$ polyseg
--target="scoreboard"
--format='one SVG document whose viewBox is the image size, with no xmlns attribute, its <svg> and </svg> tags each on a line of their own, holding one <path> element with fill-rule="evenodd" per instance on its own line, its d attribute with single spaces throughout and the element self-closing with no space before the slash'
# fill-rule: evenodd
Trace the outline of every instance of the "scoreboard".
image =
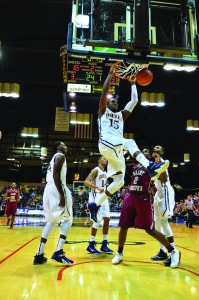
<svg viewBox="0 0 199 300">
<path fill-rule="evenodd" d="M 65 81 L 67 84 L 67 92 L 83 93 L 92 94 L 101 94 L 103 85 L 111 66 L 115 62 L 109 61 L 103 57 L 98 57 L 74 54 L 66 54 L 65 63 L 66 64 Z M 110 93 L 115 94 L 115 90 L 116 86 L 119 86 L 120 79 L 114 75 L 113 75 L 111 79 Z"/>
</svg>

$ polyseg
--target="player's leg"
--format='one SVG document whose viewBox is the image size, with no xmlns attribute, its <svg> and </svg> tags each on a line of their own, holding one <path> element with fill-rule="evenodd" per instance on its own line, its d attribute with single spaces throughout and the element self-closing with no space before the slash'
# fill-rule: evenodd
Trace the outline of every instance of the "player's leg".
<svg viewBox="0 0 199 300">
<path fill-rule="evenodd" d="M 60 231 L 60 235 L 58 240 L 56 249 L 54 253 L 51 258 L 54 261 L 65 264 L 70 265 L 74 263 L 73 261 L 66 257 L 64 251 L 63 252 L 63 247 L 65 244 L 66 238 L 70 229 L 72 225 L 73 216 L 72 209 L 72 198 L 70 190 L 65 186 L 64 188 L 63 186 L 65 198 L 65 206 L 64 213 L 60 216 L 61 224 Z"/>
<path fill-rule="evenodd" d="M 100 225 L 101 221 L 101 219 L 99 215 L 100 211 L 99 209 L 97 217 L 98 221 L 97 222 L 93 222 L 93 224 L 91 229 L 91 233 L 90 240 L 89 244 L 86 250 L 90 253 L 93 254 L 101 254 L 101 252 L 96 249 L 95 246 L 96 242 L 95 242 L 97 231 Z"/>
<path fill-rule="evenodd" d="M 156 225 L 156 228 L 162 228 L 163 231 L 166 236 L 168 242 L 171 250 L 172 247 L 173 249 L 171 253 L 169 250 L 170 256 L 165 262 L 164 261 L 165 266 L 169 266 L 173 268 L 177 267 L 180 263 L 181 253 L 176 249 L 174 241 L 173 234 L 172 230 L 168 221 L 168 219 L 172 214 L 173 209 L 174 205 L 174 192 L 172 188 L 168 188 L 168 186 L 164 185 L 163 184 L 162 190 L 163 188 L 162 193 L 161 193 L 160 189 L 156 194 L 154 198 L 154 217 Z M 162 242 L 161 243 L 164 245 Z"/>
<path fill-rule="evenodd" d="M 43 229 L 39 246 L 37 253 L 34 257 L 34 259 L 33 264 L 36 265 L 42 264 L 46 262 L 48 258 L 44 257 L 44 249 L 49 235 L 54 225 L 58 223 L 56 221 L 56 223 L 51 220 L 52 219 L 51 216 L 50 206 L 49 202 L 51 201 L 53 202 L 57 200 L 52 197 L 51 190 L 49 193 L 49 187 L 46 187 L 44 191 L 43 198 L 43 203 L 44 215 L 46 219 L 47 222 L 44 228 Z M 50 194 L 50 199 L 49 197 Z"/>
<path fill-rule="evenodd" d="M 11 202 L 11 220 L 10 229 L 14 229 L 13 228 L 15 217 L 17 210 L 17 202 L 13 202 L 12 204 Z"/>
<path fill-rule="evenodd" d="M 164 246 L 168 251 L 170 254 L 174 249 L 175 248 L 171 246 L 168 240 L 165 236 L 165 235 L 155 229 L 151 229 L 149 228 L 144 230 L 146 231 L 146 232 L 153 237 L 163 245 L 164 245 Z"/>
<path fill-rule="evenodd" d="M 5 212 L 7 219 L 7 223 L 5 224 L 9 225 L 11 218 L 11 207 L 10 202 L 7 201 L 6 205 Z"/>
<path fill-rule="evenodd" d="M 96 202 L 97 206 L 101 205 L 107 198 L 109 198 L 124 185 L 124 176 L 122 172 L 120 171 L 116 173 L 116 174 L 112 176 L 113 181 L 112 182 L 107 188 L 105 192 L 106 193 L 103 193 Z"/>
<path fill-rule="evenodd" d="M 126 240 L 128 229 L 129 228 L 120 228 L 118 240 L 118 247 L 117 252 L 115 256 L 112 260 L 112 264 L 120 264 L 118 263 L 122 262 L 123 258 L 123 253 L 124 245 Z"/>
<path fill-rule="evenodd" d="M 165 233 L 162 228 L 161 221 L 162 212 L 164 212 L 164 196 L 160 196 L 165 194 L 159 191 L 161 190 L 158 190 L 155 195 L 154 198 L 153 212 L 153 216 L 155 224 L 155 229 L 159 232 L 165 235 Z M 160 243 L 160 249 L 158 253 L 152 257 L 151 258 L 151 259 L 156 261 L 160 260 L 164 260 L 168 258 L 164 245 Z"/>
<path fill-rule="evenodd" d="M 154 256 L 150 258 L 155 261 L 164 260 L 168 258 L 166 250 L 164 245 L 160 242 L 159 244 L 160 248 L 159 252 Z M 156 231 L 158 231 L 159 232 L 165 236 L 165 235 L 162 228 L 160 219 L 158 218 L 156 218 L 155 223 L 155 227 Z M 154 211 L 155 211 L 156 207 L 155 205 L 154 207 Z"/>
<path fill-rule="evenodd" d="M 102 229 L 103 237 L 102 245 L 100 249 L 102 251 L 107 253 L 111 253 L 114 251 L 112 250 L 108 247 L 108 237 L 109 227 L 110 217 L 108 216 L 109 214 L 110 216 L 109 209 L 109 205 L 107 202 L 108 209 L 108 213 L 107 216 L 106 216 L 103 217 L 103 225 Z M 104 211 L 104 215 L 106 215 L 106 214 Z"/>
<path fill-rule="evenodd" d="M 174 249 L 171 254 L 170 256 L 164 263 L 165 266 L 171 266 L 169 267 L 173 268 L 177 267 L 180 263 L 181 257 L 181 253 L 180 251 L 176 249 L 174 241 L 173 233 L 169 223 L 168 220 L 169 219 L 162 219 L 161 222 L 163 230 L 165 233 L 169 242 L 170 246 L 172 246 Z"/>
<path fill-rule="evenodd" d="M 70 229 L 72 225 L 72 220 L 70 219 L 71 220 L 64 221 L 61 223 L 60 234 L 57 244 L 56 250 L 55 251 L 51 258 L 51 260 L 64 264 L 69 265 L 71 265 L 75 262 L 65 256 L 65 254 L 63 250 L 63 247 L 65 243 L 68 232 Z"/>
<path fill-rule="evenodd" d="M 112 264 L 119 264 L 123 259 L 123 251 L 126 240 L 128 229 L 129 228 L 134 226 L 135 216 L 136 218 L 136 212 L 133 203 L 132 195 L 128 193 L 127 193 L 123 202 L 122 211 L 121 211 L 119 224 L 120 228 L 118 239 L 118 247 L 117 252 L 115 256 L 112 260 Z"/>
<path fill-rule="evenodd" d="M 175 251 L 176 250 L 174 240 L 173 233 L 170 225 L 168 221 L 168 219 L 172 217 L 175 204 L 175 196 L 174 191 L 172 187 L 169 183 L 165 183 L 160 186 L 156 195 L 157 201 L 156 205 L 157 205 L 159 212 L 159 216 L 156 220 L 156 229 L 162 228 L 164 234 L 165 234 L 168 241 L 171 247 L 173 247 Z M 164 263 L 167 265 L 167 262 Z"/>
<path fill-rule="evenodd" d="M 49 235 L 52 229 L 54 224 L 53 223 L 49 221 L 50 222 L 47 222 L 42 232 L 42 234 L 40 242 L 37 253 L 34 258 L 33 264 L 36 265 L 45 263 L 47 260 L 46 256 L 45 258 L 44 255 L 44 249 Z"/>
</svg>

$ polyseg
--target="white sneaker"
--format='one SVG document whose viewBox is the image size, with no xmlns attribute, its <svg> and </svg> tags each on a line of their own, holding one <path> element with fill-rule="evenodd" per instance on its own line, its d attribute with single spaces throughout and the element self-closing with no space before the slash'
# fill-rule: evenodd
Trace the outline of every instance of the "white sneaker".
<svg viewBox="0 0 199 300">
<path fill-rule="evenodd" d="M 119 264 L 123 259 L 123 254 L 119 254 L 118 251 L 115 256 L 112 260 L 112 264 Z"/>
<path fill-rule="evenodd" d="M 171 262 L 170 267 L 172 268 L 176 268 L 180 265 L 181 253 L 179 250 L 176 249 L 172 251 L 170 256 L 171 258 Z"/>
</svg>

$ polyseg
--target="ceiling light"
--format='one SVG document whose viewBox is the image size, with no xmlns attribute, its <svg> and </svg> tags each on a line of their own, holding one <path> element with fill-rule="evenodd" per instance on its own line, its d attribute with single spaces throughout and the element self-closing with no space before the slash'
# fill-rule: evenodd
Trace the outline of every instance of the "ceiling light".
<svg viewBox="0 0 199 300">
<path fill-rule="evenodd" d="M 21 136 L 26 137 L 38 137 L 38 128 L 24 127 L 23 127 L 22 131 Z"/>
<path fill-rule="evenodd" d="M 72 124 L 76 124 L 76 115 L 78 115 L 74 112 L 70 113 L 70 123 Z"/>
<path fill-rule="evenodd" d="M 38 140 L 36 140 L 33 146 L 35 148 L 40 148 L 40 141 Z"/>
<path fill-rule="evenodd" d="M 48 148 L 46 147 L 41 147 L 41 156 L 47 156 Z"/>
<path fill-rule="evenodd" d="M 27 136 L 31 136 L 29 137 L 33 136 L 33 129 L 30 127 L 28 127 L 27 130 Z"/>
<path fill-rule="evenodd" d="M 76 24 L 77 28 L 89 28 L 89 15 L 85 15 L 79 14 L 76 16 Z"/>
<path fill-rule="evenodd" d="M 142 92 L 141 95 L 141 105 L 144 106 L 148 106 L 149 104 L 149 93 L 147 92 Z"/>
<path fill-rule="evenodd" d="M 32 128 L 32 136 L 34 137 L 38 137 L 38 128 Z"/>
<path fill-rule="evenodd" d="M 71 97 L 75 97 L 76 95 L 76 93 L 70 92 L 69 95 Z"/>
<path fill-rule="evenodd" d="M 27 128 L 28 127 L 23 127 L 22 131 L 21 136 L 26 137 L 27 135 L 27 131 L 28 133 Z"/>
<path fill-rule="evenodd" d="M 74 101 L 72 101 L 69 109 L 69 112 L 76 112 L 77 110 L 77 108 Z"/>
<path fill-rule="evenodd" d="M 178 164 L 177 163 L 173 163 L 172 167 L 173 165 L 173 168 L 177 168 L 178 166 Z"/>
<path fill-rule="evenodd" d="M 90 124 L 90 115 L 88 114 L 83 114 L 83 124 Z"/>
<path fill-rule="evenodd" d="M 190 160 L 190 154 L 189 153 L 185 153 L 184 156 L 184 162 L 189 162 Z"/>
<path fill-rule="evenodd" d="M 134 139 L 134 133 L 124 133 L 124 138 L 127 139 Z"/>
<path fill-rule="evenodd" d="M 183 71 L 190 72 L 195 71 L 198 66 L 190 65 L 183 65 L 171 64 L 167 63 L 169 64 L 165 64 L 163 68 L 168 71 L 173 70 L 179 71 Z"/>
<path fill-rule="evenodd" d="M 156 106 L 156 94 L 154 93 L 149 93 L 149 106 Z"/>
<path fill-rule="evenodd" d="M 163 107 L 165 104 L 165 94 L 163 93 L 157 93 L 156 105 L 159 107 Z"/>
<path fill-rule="evenodd" d="M 191 120 L 187 120 L 187 130 L 189 131 L 193 130 L 193 121 Z"/>
<path fill-rule="evenodd" d="M 186 123 L 187 123 L 187 130 L 190 131 L 198 131 L 199 129 L 199 120 L 194 120 L 189 119 Z"/>
<path fill-rule="evenodd" d="M 76 123 L 78 124 L 82 124 L 83 122 L 83 114 L 79 113 L 77 115 Z"/>
<path fill-rule="evenodd" d="M 11 96 L 10 95 L 10 83 L 3 83 L 2 86 L 2 91 L 1 92 L 2 96 L 7 97 Z"/>
<path fill-rule="evenodd" d="M 193 126 L 194 124 L 193 128 L 194 126 L 193 130 L 195 131 L 198 131 L 199 129 L 199 120 L 193 120 Z"/>
<path fill-rule="evenodd" d="M 17 83 L 9 83 L 5 82 L 5 83 L 0 82 L 0 96 L 9 97 L 18 98 L 19 96 L 20 85 Z"/>
<path fill-rule="evenodd" d="M 152 106 L 163 107 L 165 104 L 165 94 L 163 93 L 157 93 L 151 92 L 153 93 L 144 92 L 142 93 L 141 94 L 141 105 L 144 106 Z"/>
<path fill-rule="evenodd" d="M 10 87 L 10 96 L 14 98 L 18 98 L 19 96 L 20 85 L 17 83 L 12 83 Z"/>
</svg>

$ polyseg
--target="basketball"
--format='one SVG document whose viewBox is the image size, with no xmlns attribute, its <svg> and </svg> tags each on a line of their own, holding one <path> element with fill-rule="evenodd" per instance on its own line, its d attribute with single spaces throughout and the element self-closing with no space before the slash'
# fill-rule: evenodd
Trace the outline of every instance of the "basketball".
<svg viewBox="0 0 199 300">
<path fill-rule="evenodd" d="M 141 86 L 146 86 L 150 84 L 152 82 L 153 78 L 153 73 L 151 71 L 147 69 L 145 69 L 141 70 L 141 71 L 137 73 L 136 78 L 136 82 Z"/>
</svg>

